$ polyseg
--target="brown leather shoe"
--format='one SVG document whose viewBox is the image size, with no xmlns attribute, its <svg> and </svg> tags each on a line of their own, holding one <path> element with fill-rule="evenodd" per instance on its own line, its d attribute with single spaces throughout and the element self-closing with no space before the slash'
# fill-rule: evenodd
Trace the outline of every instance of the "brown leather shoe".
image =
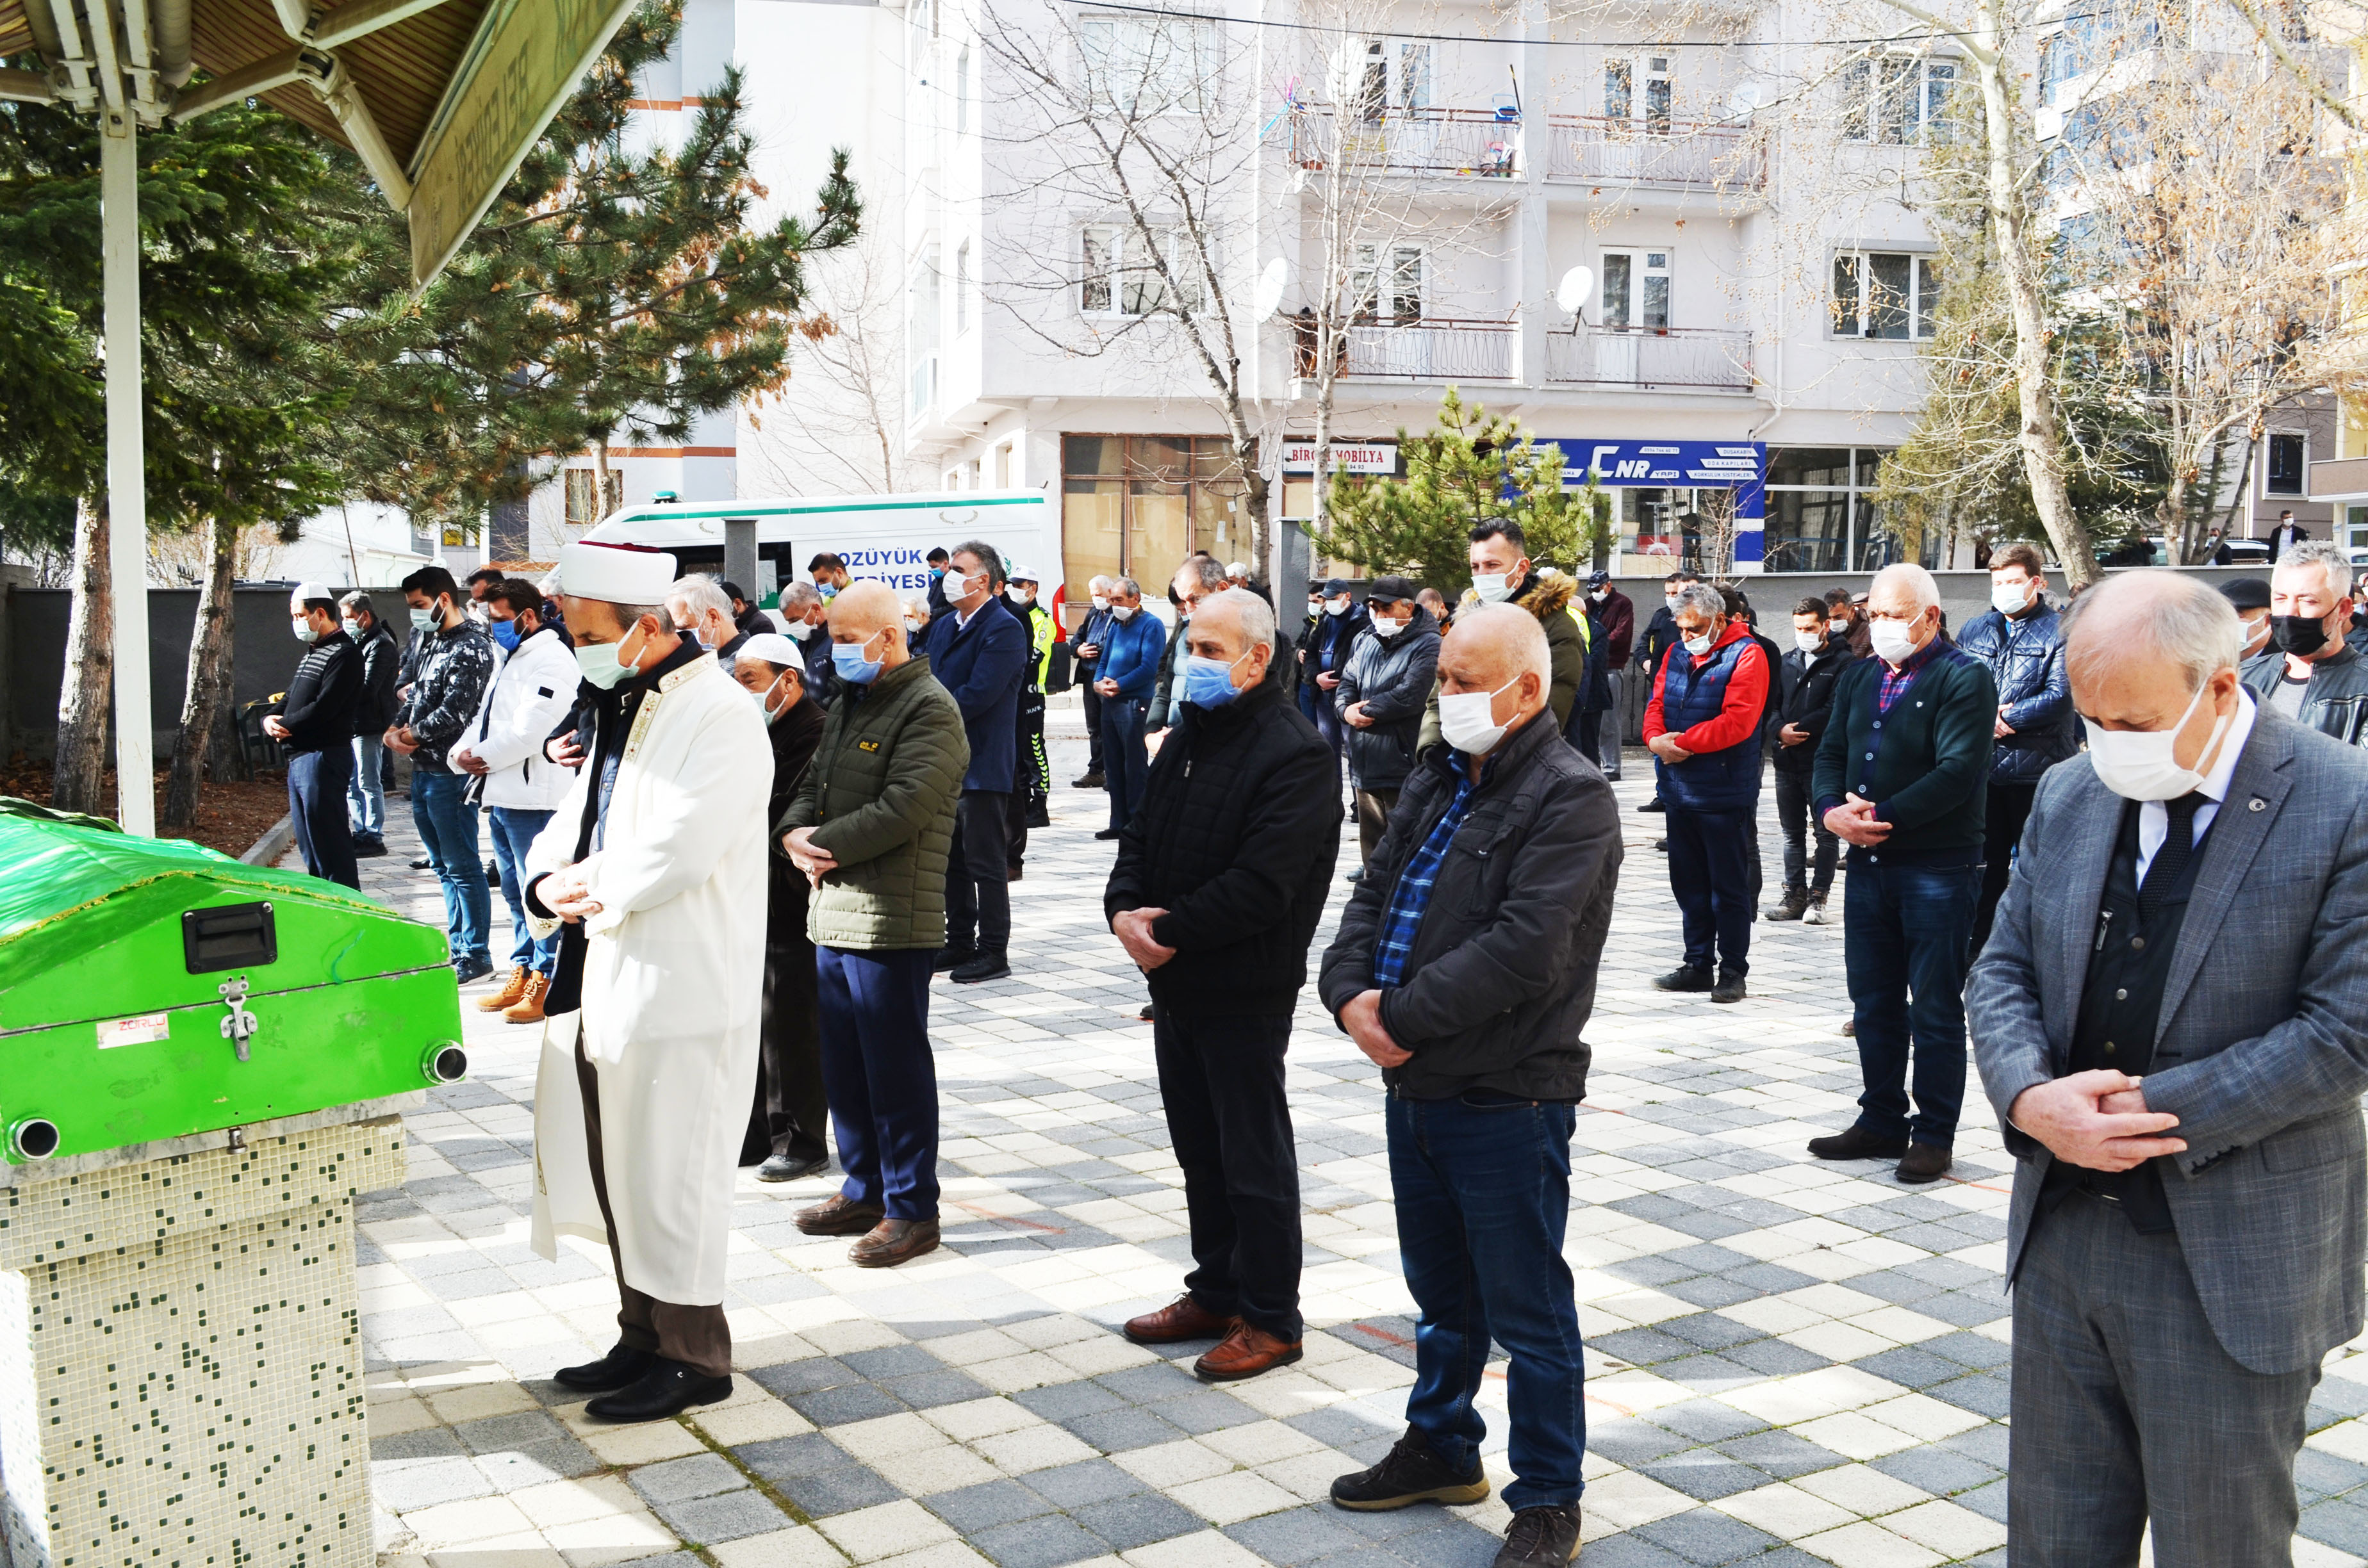
<svg viewBox="0 0 2368 1568">
<path fill-rule="evenodd" d="M 884 1219 L 884 1210 L 878 1205 L 851 1203 L 843 1194 L 834 1194 L 824 1201 L 798 1211 L 793 1221 L 802 1233 L 811 1235 L 863 1235 Z"/>
<path fill-rule="evenodd" d="M 1121 1330 L 1125 1337 L 1138 1344 L 1150 1345 L 1221 1338 L 1233 1331 L 1237 1320 L 1208 1312 L 1187 1291 L 1167 1306 L 1126 1321 Z"/>
<path fill-rule="evenodd" d="M 1243 1322 L 1236 1322 L 1224 1341 L 1195 1362 L 1193 1369 L 1205 1381 L 1236 1381 L 1252 1377 L 1271 1369 L 1299 1361 L 1304 1355 L 1301 1341 L 1287 1342 Z"/>
<path fill-rule="evenodd" d="M 493 994 L 477 1000 L 476 1006 L 479 1010 L 486 1012 L 501 1012 L 518 1004 L 526 993 L 529 970 L 523 965 L 514 967 L 499 991 Z"/>
<path fill-rule="evenodd" d="M 937 1249 L 940 1244 L 940 1223 L 935 1219 L 914 1221 L 884 1218 L 849 1248 L 849 1260 L 861 1267 L 891 1267 Z"/>
<path fill-rule="evenodd" d="M 1900 1182 L 1914 1185 L 1928 1183 L 1938 1179 L 1950 1170 L 1952 1158 L 1950 1147 L 1911 1141 L 1896 1168 L 1896 1176 Z"/>
<path fill-rule="evenodd" d="M 551 978 L 540 972 L 529 971 L 523 993 L 517 1003 L 504 1012 L 506 1021 L 514 1025 L 536 1024 L 545 1020 L 544 1002 L 551 986 Z"/>
</svg>

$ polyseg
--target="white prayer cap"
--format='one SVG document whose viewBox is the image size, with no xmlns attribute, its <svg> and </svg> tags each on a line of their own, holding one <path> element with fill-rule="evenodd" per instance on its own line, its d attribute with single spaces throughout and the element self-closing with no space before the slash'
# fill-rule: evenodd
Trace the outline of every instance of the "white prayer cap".
<svg viewBox="0 0 2368 1568">
<path fill-rule="evenodd" d="M 749 635 L 735 653 L 735 661 L 757 659 L 774 665 L 803 669 L 803 654 L 796 642 L 780 632 L 765 631 Z"/>
<path fill-rule="evenodd" d="M 575 541 L 560 549 L 557 574 L 560 592 L 569 597 L 638 607 L 663 603 L 677 575 L 676 558 L 670 553 L 593 541 Z"/>
<path fill-rule="evenodd" d="M 299 604 L 314 600 L 336 600 L 337 595 L 325 585 L 313 581 L 305 581 L 297 585 L 291 593 L 291 602 Z"/>
</svg>

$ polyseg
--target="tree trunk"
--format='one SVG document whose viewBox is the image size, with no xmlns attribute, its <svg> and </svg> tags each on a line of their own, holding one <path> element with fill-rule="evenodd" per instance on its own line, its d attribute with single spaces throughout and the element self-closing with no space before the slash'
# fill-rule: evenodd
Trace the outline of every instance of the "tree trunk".
<svg viewBox="0 0 2368 1568">
<path fill-rule="evenodd" d="M 112 814 L 103 790 L 112 676 L 112 614 L 107 512 L 103 504 L 86 497 L 78 506 L 71 580 L 72 596 L 63 682 L 60 695 L 51 802 L 57 809 L 99 815 Z"/>
<path fill-rule="evenodd" d="M 2089 531 L 2073 508 L 2064 475 L 2060 419 L 2052 376 L 2052 352 L 2042 280 L 2025 234 L 2026 195 L 2020 183 L 2008 83 L 2005 31 L 1998 13 L 1998 0 L 1989 0 L 1981 10 L 1980 42 L 1984 52 L 1975 61 L 1985 105 L 1988 203 L 2015 331 L 2014 358 L 2020 413 L 2018 441 L 2035 508 L 2071 586 L 2086 585 L 2100 576 Z"/>
<path fill-rule="evenodd" d="M 192 832 L 198 825 L 199 790 L 219 710 L 231 699 L 234 622 L 233 608 L 233 560 L 237 531 L 233 524 L 218 517 L 211 525 L 211 556 L 201 595 L 188 659 L 184 704 L 173 753 L 162 823 L 165 827 Z"/>
</svg>

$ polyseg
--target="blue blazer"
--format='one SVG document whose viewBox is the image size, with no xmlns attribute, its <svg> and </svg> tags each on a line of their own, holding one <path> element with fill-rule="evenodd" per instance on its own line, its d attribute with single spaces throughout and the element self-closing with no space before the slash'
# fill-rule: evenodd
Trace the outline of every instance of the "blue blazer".
<svg viewBox="0 0 2368 1568">
<path fill-rule="evenodd" d="M 962 714 L 970 747 L 970 761 L 963 790 L 1007 793 L 1013 789 L 1017 754 L 1017 708 L 1030 653 L 1030 635 L 999 595 L 985 603 L 963 626 L 952 608 L 932 619 L 928 628 L 926 647 L 933 676 L 954 696 Z"/>
</svg>

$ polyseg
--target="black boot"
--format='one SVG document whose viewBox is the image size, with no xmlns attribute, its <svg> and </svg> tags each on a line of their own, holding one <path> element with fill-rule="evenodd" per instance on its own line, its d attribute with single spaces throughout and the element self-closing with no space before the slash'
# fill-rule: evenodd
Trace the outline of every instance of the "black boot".
<svg viewBox="0 0 2368 1568">
<path fill-rule="evenodd" d="M 653 1356 L 651 1369 L 633 1385 L 589 1402 L 585 1414 L 601 1421 L 622 1423 L 667 1419 L 692 1405 L 716 1403 L 730 1396 L 733 1382 L 729 1376 L 712 1377 L 669 1358 Z"/>
<path fill-rule="evenodd" d="M 657 1358 L 653 1350 L 632 1348 L 620 1342 L 601 1360 L 557 1369 L 552 1380 L 568 1388 L 597 1392 L 629 1387 L 645 1375 Z"/>
<path fill-rule="evenodd" d="M 1494 1568 L 1557 1568 L 1575 1560 L 1580 1546 L 1581 1515 L 1579 1506 L 1575 1504 L 1565 1506 L 1541 1506 L 1518 1510 L 1508 1526 L 1506 1543 L 1495 1559 Z"/>
<path fill-rule="evenodd" d="M 1372 1468 L 1335 1479 L 1330 1490 L 1331 1501 L 1339 1507 L 1358 1511 L 1386 1511 L 1426 1501 L 1457 1505 L 1478 1502 L 1487 1496 L 1490 1486 L 1476 1456 L 1466 1472 L 1457 1472 L 1437 1455 L 1418 1430 L 1410 1426 L 1401 1440 Z"/>
</svg>

